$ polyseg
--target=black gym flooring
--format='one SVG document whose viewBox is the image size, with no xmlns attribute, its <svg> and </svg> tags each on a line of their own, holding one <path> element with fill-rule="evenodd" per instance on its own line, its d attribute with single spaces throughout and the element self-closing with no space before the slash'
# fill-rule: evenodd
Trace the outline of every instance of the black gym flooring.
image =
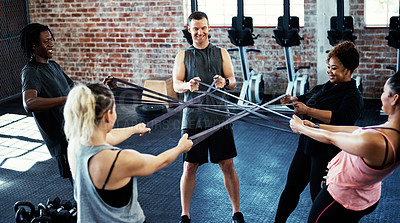
<svg viewBox="0 0 400 223">
<path fill-rule="evenodd" d="M 37 207 L 37 203 L 45 203 L 49 199 L 60 198 L 66 200 L 73 200 L 73 190 L 69 180 L 59 178 L 56 163 L 51 158 L 43 142 L 31 115 L 23 111 L 20 97 L 0 104 L 0 222 L 15 222 L 13 206 L 16 201 L 28 201 Z M 234 161 L 240 182 L 241 208 L 247 223 L 273 222 L 280 194 L 284 187 L 288 168 L 297 145 L 298 135 L 240 121 L 236 121 L 233 125 L 234 133 L 238 154 Z M 180 156 L 172 164 L 148 177 L 142 177 L 138 179 L 139 201 L 144 211 L 148 223 L 175 223 L 179 222 L 181 210 L 180 205 L 179 184 L 182 168 L 182 160 Z M 198 169 L 196 187 L 192 200 L 191 209 L 192 223 L 226 223 L 231 222 L 231 205 L 223 183 L 223 176 L 218 166 L 213 164 L 205 164 Z M 180 123 L 181 113 L 174 116 L 153 127 L 151 133 L 140 137 L 135 135 L 118 146 L 122 148 L 131 148 L 143 153 L 158 154 L 168 148 L 175 146 L 180 137 Z M 383 182 L 381 199 L 377 209 L 371 214 L 363 218 L 361 222 L 386 223 L 400 222 L 400 171 L 398 170 Z M 379 114 L 380 104 L 375 101 L 366 102 L 363 113 L 357 124 L 361 126 L 377 124 L 384 122 L 386 117 Z M 121 127 L 137 124 L 138 120 L 135 110 L 136 105 L 121 103 L 117 103 L 117 110 L 118 117 L 116 126 Z M 293 212 L 287 222 L 306 222 L 311 203 L 308 186 L 303 193 L 297 209 Z M 127 97 L 132 96 L 130 91 L 124 90 L 122 96 Z M 270 124 L 264 121 L 256 121 L 259 123 Z"/>
</svg>

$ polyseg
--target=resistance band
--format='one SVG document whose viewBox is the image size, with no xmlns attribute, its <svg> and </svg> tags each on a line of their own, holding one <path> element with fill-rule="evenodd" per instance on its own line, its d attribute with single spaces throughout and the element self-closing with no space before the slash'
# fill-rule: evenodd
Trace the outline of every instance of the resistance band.
<svg viewBox="0 0 400 223">
<path fill-rule="evenodd" d="M 281 114 L 277 112 L 264 107 L 252 102 L 241 98 L 227 92 L 216 88 L 207 84 L 203 82 L 195 80 L 198 82 L 203 85 L 213 89 L 215 90 L 223 93 L 234 98 L 250 104 L 257 107 L 261 109 L 263 109 L 267 111 L 277 115 L 285 118 L 289 120 L 291 120 L 291 118 L 287 116 Z M 243 107 L 239 105 L 236 105 L 245 110 L 246 110 L 245 107 Z M 282 96 L 278 97 L 281 98 L 282 98 Z"/>
<path fill-rule="evenodd" d="M 203 99 L 207 95 L 215 98 L 224 102 L 235 106 L 243 110 L 241 113 L 235 114 L 228 119 L 218 125 L 192 136 L 188 138 L 193 141 L 193 146 L 196 145 L 206 138 L 214 133 L 224 126 L 244 117 L 250 114 L 253 114 L 263 119 L 271 120 L 271 118 L 254 111 L 259 109 L 263 109 L 274 114 L 278 115 L 287 119 L 292 119 L 288 117 L 279 113 L 266 108 L 270 104 L 284 97 L 286 95 L 281 95 L 281 96 L 270 101 L 262 105 L 261 106 L 221 90 L 217 88 L 213 87 L 217 79 L 215 79 L 211 85 L 199 81 L 199 83 L 207 87 L 208 87 L 207 91 L 197 91 L 201 94 L 190 100 L 184 103 L 172 97 L 163 94 L 120 79 L 113 77 L 114 80 L 144 91 L 147 91 L 154 94 L 170 99 L 170 100 L 165 99 L 151 95 L 146 94 L 146 96 L 165 101 L 167 103 L 180 104 L 176 108 L 171 111 L 160 116 L 148 122 L 146 126 L 150 128 L 155 125 L 181 111 L 187 107 L 197 107 L 200 109 L 216 114 L 228 116 L 231 114 L 229 113 L 207 107 L 210 105 L 201 105 L 195 104 Z M 242 100 L 246 102 L 255 106 L 249 108 L 238 105 L 223 98 L 212 94 L 216 91 L 221 92 L 239 100 Z M 270 126 L 264 126 L 269 127 L 274 129 L 292 133 L 291 131 L 286 130 Z M 140 100 L 141 104 L 145 101 Z M 146 101 L 145 102 L 150 103 L 150 101 Z"/>
<path fill-rule="evenodd" d="M 171 111 L 160 116 L 150 121 L 145 125 L 149 128 L 150 128 L 160 122 L 172 116 L 181 111 L 185 108 L 200 101 L 201 100 L 210 92 L 212 88 L 208 88 L 208 90 L 204 93 L 199 95 L 183 104 L 180 105 Z M 214 85 L 216 81 L 216 79 L 215 79 L 212 84 Z M 215 92 L 215 90 L 212 91 Z"/>
<path fill-rule="evenodd" d="M 213 89 L 209 87 L 206 92 L 205 92 L 186 102 L 182 104 L 175 108 L 171 111 L 153 119 L 146 124 L 146 127 L 151 128 L 155 125 L 168 118 L 183 110 L 185 108 L 200 101 L 208 94 L 205 93 L 211 93 L 209 92 Z M 173 98 L 151 90 L 132 84 L 128 82 L 123 81 L 119 79 L 116 79 L 116 80 L 129 85 L 132 86 L 140 88 L 138 89 L 146 90 L 152 93 L 156 93 L 158 95 L 165 96 L 169 98 Z M 218 79 L 214 79 L 214 80 L 212 84 L 213 86 L 217 80 Z M 172 99 L 176 100 L 175 98 Z M 212 91 L 215 92 L 215 90 Z"/>
<path fill-rule="evenodd" d="M 221 123 L 204 131 L 201 132 L 190 137 L 188 138 L 191 139 L 193 142 L 193 146 L 197 145 L 199 143 L 206 138 L 223 127 L 224 126 L 233 122 L 250 114 L 250 112 L 246 110 L 241 112 Z M 286 96 L 285 94 L 284 94 L 260 106 L 261 107 L 272 103 Z M 256 110 L 260 109 L 259 107 L 252 108 L 248 110 Z"/>
<path fill-rule="evenodd" d="M 240 108 L 230 106 L 216 105 L 209 105 L 193 104 L 188 106 L 188 108 L 194 108 L 199 109 L 211 114 L 227 117 L 231 117 L 237 114 L 227 111 L 218 110 L 218 108 L 223 108 L 230 107 L 227 109 L 232 110 L 238 109 Z M 257 125 L 268 128 L 281 131 L 288 133 L 294 133 L 290 130 L 289 130 L 288 126 L 283 124 L 279 121 L 277 121 L 277 120 L 267 116 L 263 116 L 263 120 L 271 121 L 277 124 L 282 126 L 284 128 L 280 128 L 268 125 L 263 124 L 258 121 L 255 120 L 253 121 L 245 119 L 241 119 L 239 120 L 250 124 Z M 161 103 L 150 100 L 139 100 L 141 99 L 135 100 L 131 99 L 123 98 L 122 99 L 117 96 L 115 97 L 117 101 L 122 100 L 126 103 L 131 104 L 158 105 L 163 104 L 165 103 Z M 172 105 L 177 106 L 183 104 L 181 103 L 169 103 L 169 105 Z M 267 105 L 264 107 L 270 107 L 275 106 L 277 105 Z M 247 118 L 251 118 L 254 119 L 256 118 L 251 116 Z"/>
</svg>

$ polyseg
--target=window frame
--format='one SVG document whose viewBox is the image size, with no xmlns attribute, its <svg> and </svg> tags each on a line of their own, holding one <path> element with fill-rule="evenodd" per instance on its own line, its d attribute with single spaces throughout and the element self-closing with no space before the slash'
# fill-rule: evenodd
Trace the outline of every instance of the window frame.
<svg viewBox="0 0 400 223">
<path fill-rule="evenodd" d="M 223 25 L 219 22 L 212 22 L 215 21 L 213 13 L 209 13 L 207 8 L 205 9 L 203 8 L 207 6 L 207 0 L 198 0 L 198 11 L 204 11 L 208 15 L 210 22 L 210 26 L 213 28 L 227 28 L 231 27 L 232 19 L 233 16 L 237 16 L 237 0 L 229 0 L 217 1 L 220 2 L 230 2 L 228 1 L 234 2 L 232 11 L 231 15 L 233 15 L 228 19 L 229 23 L 225 20 Z M 273 28 L 277 26 L 278 18 L 279 16 L 283 16 L 283 0 L 282 0 L 281 7 L 281 13 L 276 15 L 274 19 L 270 23 L 263 25 L 259 24 L 253 15 L 246 13 L 246 5 L 249 1 L 244 1 L 244 11 L 245 9 L 244 16 L 253 18 L 254 28 Z M 303 27 L 304 25 L 304 18 L 305 14 L 304 9 L 304 0 L 296 0 L 301 3 L 302 7 L 303 5 L 302 15 L 298 15 L 292 12 L 299 4 L 299 3 L 291 3 L 290 6 L 291 16 L 298 16 L 300 20 L 300 26 Z M 186 18 L 190 15 L 191 11 L 191 0 L 184 0 L 184 10 L 185 26 L 186 24 Z M 280 5 L 278 4 L 270 4 L 271 1 L 263 0 L 264 2 L 262 4 L 267 6 L 270 5 Z M 254 0 L 254 2 L 260 2 L 260 0 Z M 266 16 L 269 17 L 271 16 Z"/>
<path fill-rule="evenodd" d="M 364 28 L 369 29 L 375 29 L 388 28 L 388 26 L 389 28 L 390 18 L 394 16 L 399 16 L 399 1 L 395 0 L 386 0 L 386 24 L 374 23 L 368 23 L 367 14 L 369 10 L 368 3 L 370 1 L 377 1 L 375 0 L 365 0 L 364 3 Z M 396 5 L 397 3 L 397 7 L 390 7 L 390 3 L 392 3 L 393 1 Z M 397 13 L 396 10 L 393 12 L 389 11 L 389 8 L 393 8 L 397 9 Z M 377 17 L 378 16 L 370 16 L 372 17 L 368 17 L 373 19 Z M 375 6 L 371 6 L 369 7 L 375 8 Z M 381 13 L 377 14 L 380 15 L 381 15 Z"/>
</svg>

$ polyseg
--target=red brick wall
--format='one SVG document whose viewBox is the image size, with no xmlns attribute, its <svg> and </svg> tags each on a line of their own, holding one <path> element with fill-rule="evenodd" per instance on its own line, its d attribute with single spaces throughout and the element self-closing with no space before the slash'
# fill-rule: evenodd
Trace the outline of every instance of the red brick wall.
<svg viewBox="0 0 400 223">
<path fill-rule="evenodd" d="M 58 61 L 66 72 L 77 82 L 85 82 L 102 80 L 106 75 L 111 75 L 141 84 L 146 79 L 157 76 L 171 76 L 174 58 L 178 50 L 184 48 L 184 41 L 180 32 L 184 24 L 182 1 L 178 0 L 166 1 L 155 0 L 151 1 L 123 0 L 102 1 L 86 0 L 31 0 L 30 9 L 31 22 L 37 22 L 49 25 L 56 38 L 56 50 L 54 60 Z"/>
<path fill-rule="evenodd" d="M 176 53 L 188 46 L 181 32 L 185 23 L 183 12 L 183 1 L 179 0 L 162 1 L 158 0 L 107 0 L 103 1 L 87 0 L 30 0 L 29 5 L 29 11 L 31 22 L 37 22 L 49 25 L 56 38 L 56 51 L 54 59 L 60 63 L 63 68 L 75 81 L 84 83 L 101 80 L 109 74 L 141 85 L 147 78 L 172 76 L 172 69 Z M 355 41 L 362 54 L 362 59 L 360 67 L 357 72 L 363 77 L 364 93 L 365 98 L 379 98 L 384 81 L 393 72 L 384 68 L 388 65 L 396 65 L 396 51 L 387 46 L 387 42 L 383 39 L 388 34 L 388 29 L 363 29 L 363 0 L 351 0 L 351 14 L 355 19 L 355 35 L 359 38 Z M 286 72 L 275 70 L 279 66 L 284 66 L 284 54 L 283 50 L 272 37 L 274 28 L 255 28 L 253 33 L 261 35 L 255 42 L 255 48 L 261 49 L 262 53 L 251 53 L 249 60 L 251 67 L 259 73 L 264 75 L 266 94 L 277 95 L 284 93 L 287 81 Z M 307 71 L 311 79 L 311 86 L 316 85 L 316 42 L 315 38 L 316 28 L 316 0 L 305 0 L 305 24 L 299 33 L 304 39 L 300 46 L 293 47 L 295 65 L 309 65 L 313 67 Z M 210 33 L 212 37 L 211 42 L 226 48 L 234 47 L 229 41 L 226 28 L 213 28 Z M 238 52 L 231 53 L 240 87 L 241 75 Z"/>
</svg>

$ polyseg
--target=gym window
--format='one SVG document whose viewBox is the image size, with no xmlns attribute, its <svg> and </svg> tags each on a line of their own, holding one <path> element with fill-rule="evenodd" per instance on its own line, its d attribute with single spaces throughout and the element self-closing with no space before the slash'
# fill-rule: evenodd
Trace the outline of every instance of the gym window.
<svg viewBox="0 0 400 223">
<path fill-rule="evenodd" d="M 283 0 L 276 1 L 264 0 L 244 0 L 244 16 L 251 17 L 253 18 L 253 25 L 256 27 L 277 27 L 278 16 L 283 16 Z M 206 13 L 209 19 L 211 27 L 230 27 L 232 24 L 232 17 L 237 16 L 237 0 L 197 0 L 198 10 Z M 300 21 L 300 26 L 304 26 L 304 0 L 290 0 L 290 15 L 299 17 Z M 191 0 L 185 0 L 185 20 L 191 12 Z"/>
<path fill-rule="evenodd" d="M 399 16 L 399 1 L 397 0 L 365 0 L 365 21 L 366 27 L 389 27 L 390 17 L 395 16 Z"/>
</svg>

